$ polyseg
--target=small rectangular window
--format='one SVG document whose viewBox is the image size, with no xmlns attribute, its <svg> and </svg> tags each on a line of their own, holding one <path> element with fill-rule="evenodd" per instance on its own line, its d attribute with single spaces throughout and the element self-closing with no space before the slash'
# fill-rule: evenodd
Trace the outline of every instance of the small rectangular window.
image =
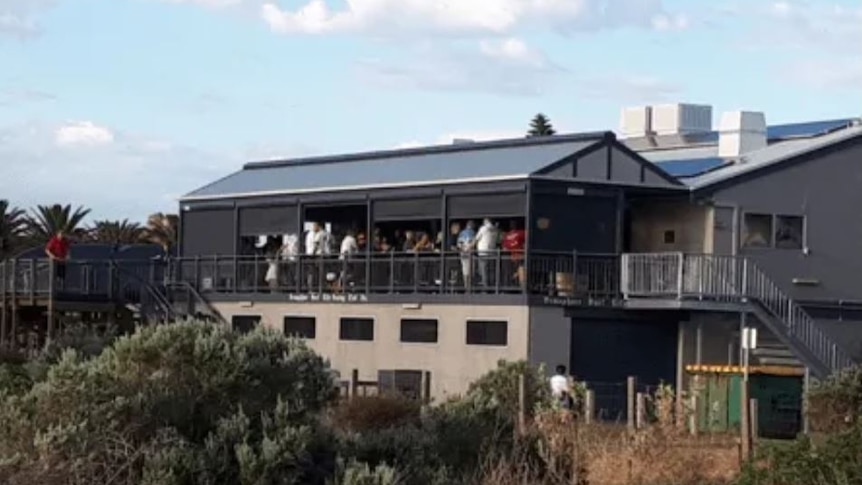
<svg viewBox="0 0 862 485">
<path fill-rule="evenodd" d="M 676 239 L 675 236 L 675 231 L 673 230 L 666 230 L 663 235 L 663 239 L 665 244 L 674 244 Z"/>
<path fill-rule="evenodd" d="M 753 248 L 764 248 L 772 246 L 773 226 L 773 217 L 769 214 L 758 214 L 748 213 L 744 215 L 743 246 Z"/>
<path fill-rule="evenodd" d="M 351 341 L 374 341 L 374 320 L 369 318 L 340 318 L 340 340 Z"/>
<path fill-rule="evenodd" d="M 434 319 L 401 319 L 400 342 L 417 343 L 436 343 L 438 340 L 438 321 Z"/>
<path fill-rule="evenodd" d="M 802 249 L 804 245 L 804 218 L 801 216 L 776 215 L 775 234 L 775 247 L 781 249 Z"/>
<path fill-rule="evenodd" d="M 256 326 L 260 324 L 261 320 L 261 316 L 257 315 L 236 315 L 231 318 L 231 324 L 233 331 L 240 333 L 248 333 L 254 330 Z"/>
<path fill-rule="evenodd" d="M 507 337 L 508 323 L 505 321 L 484 321 L 475 320 L 467 322 L 466 333 L 466 344 L 472 345 L 506 346 L 508 341 Z"/>
<path fill-rule="evenodd" d="M 295 337 L 306 339 L 314 339 L 316 335 L 316 321 L 315 317 L 294 316 L 285 316 L 283 323 L 283 329 L 286 336 Z"/>
</svg>

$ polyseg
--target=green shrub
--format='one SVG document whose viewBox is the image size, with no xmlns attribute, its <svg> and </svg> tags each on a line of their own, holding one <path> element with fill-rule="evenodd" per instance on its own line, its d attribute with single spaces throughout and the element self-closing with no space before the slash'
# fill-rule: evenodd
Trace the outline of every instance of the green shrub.
<svg viewBox="0 0 862 485">
<path fill-rule="evenodd" d="M 0 465 L 0 480 L 52 484 L 56 475 L 72 483 L 138 483 L 142 480 L 158 483 L 291 483 L 272 478 L 273 469 L 286 476 L 306 476 L 310 457 L 320 456 L 321 439 L 316 417 L 337 395 L 327 363 L 300 343 L 271 332 L 259 331 L 241 337 L 216 325 L 185 323 L 143 328 L 133 335 L 121 338 L 94 359 L 86 360 L 76 351 L 66 351 L 57 364 L 50 367 L 47 378 L 22 395 L 7 398 L 0 410 Z M 235 481 L 182 481 L 182 477 L 207 477 L 209 469 L 228 466 L 224 472 L 239 478 Z"/>
<path fill-rule="evenodd" d="M 482 406 L 497 408 L 504 414 L 515 417 L 519 410 L 519 377 L 524 374 L 525 380 L 527 407 L 527 412 L 531 413 L 534 407 L 549 406 L 551 402 L 549 386 L 542 368 L 537 368 L 528 362 L 524 361 L 509 362 L 500 360 L 497 369 L 490 371 L 471 384 L 465 397 L 466 400 L 475 402 Z"/>
</svg>

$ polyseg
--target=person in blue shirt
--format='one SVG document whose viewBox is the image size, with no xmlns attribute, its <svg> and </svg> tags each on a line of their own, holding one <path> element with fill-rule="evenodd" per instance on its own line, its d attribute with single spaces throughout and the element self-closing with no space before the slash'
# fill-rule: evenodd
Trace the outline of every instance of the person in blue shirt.
<svg viewBox="0 0 862 485">
<path fill-rule="evenodd" d="M 457 244 L 460 255 L 463 276 L 465 287 L 469 288 L 471 283 L 472 265 L 472 261 L 471 254 L 474 248 L 476 235 L 475 224 L 473 221 L 468 221 L 465 228 L 458 234 Z"/>
</svg>

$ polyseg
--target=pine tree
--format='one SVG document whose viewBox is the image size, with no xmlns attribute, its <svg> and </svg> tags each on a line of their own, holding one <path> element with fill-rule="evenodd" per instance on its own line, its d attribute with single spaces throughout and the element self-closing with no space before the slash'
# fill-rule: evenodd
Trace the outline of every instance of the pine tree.
<svg viewBox="0 0 862 485">
<path fill-rule="evenodd" d="M 546 115 L 539 113 L 530 121 L 530 128 L 527 134 L 528 137 L 543 136 L 550 136 L 556 133 L 549 119 Z"/>
</svg>

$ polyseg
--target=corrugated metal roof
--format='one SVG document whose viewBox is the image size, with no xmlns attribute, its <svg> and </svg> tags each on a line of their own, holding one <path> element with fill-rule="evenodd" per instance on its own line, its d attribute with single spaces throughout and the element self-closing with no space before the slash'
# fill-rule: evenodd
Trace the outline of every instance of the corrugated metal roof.
<svg viewBox="0 0 862 485">
<path fill-rule="evenodd" d="M 770 145 L 762 149 L 745 154 L 740 161 L 729 165 L 723 168 L 705 173 L 699 176 L 685 180 L 685 183 L 695 189 L 699 189 L 756 170 L 773 165 L 818 149 L 862 135 L 862 126 L 855 126 L 815 138 L 801 138 Z"/>
<path fill-rule="evenodd" d="M 721 157 L 712 157 L 708 158 L 700 158 L 684 160 L 673 160 L 662 162 L 658 162 L 655 164 L 671 175 L 682 178 L 696 176 L 712 170 L 717 169 L 729 163 L 731 163 Z"/>
<path fill-rule="evenodd" d="M 407 185 L 431 184 L 523 178 L 566 157 L 605 140 L 606 133 L 582 134 L 451 145 L 414 149 L 280 161 L 247 164 L 242 170 L 188 194 L 183 200 L 289 193 L 298 193 Z"/>
<path fill-rule="evenodd" d="M 789 138 L 818 136 L 843 128 L 849 127 L 854 122 L 853 117 L 848 119 L 828 120 L 767 126 L 767 137 L 770 141 Z"/>
</svg>

